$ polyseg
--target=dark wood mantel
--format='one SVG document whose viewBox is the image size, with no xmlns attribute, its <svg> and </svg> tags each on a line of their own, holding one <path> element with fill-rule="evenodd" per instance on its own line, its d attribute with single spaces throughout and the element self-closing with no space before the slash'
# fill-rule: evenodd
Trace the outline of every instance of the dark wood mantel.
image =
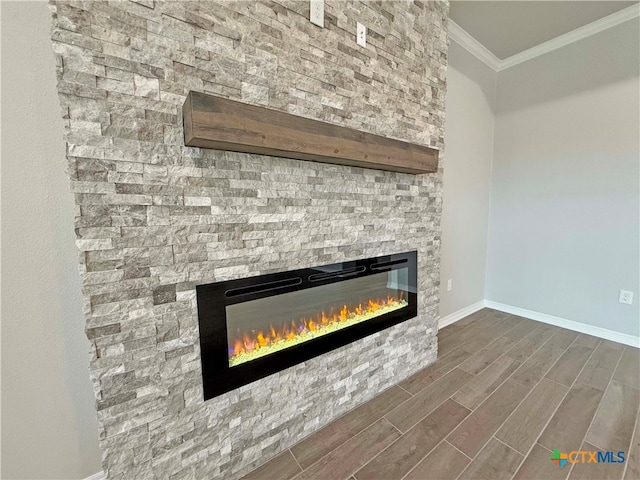
<svg viewBox="0 0 640 480">
<path fill-rule="evenodd" d="M 328 123 L 201 93 L 190 92 L 183 106 L 185 145 L 198 147 L 275 156 L 417 174 L 435 172 L 438 165 L 438 150 L 430 147 L 414 144 Z"/>
</svg>

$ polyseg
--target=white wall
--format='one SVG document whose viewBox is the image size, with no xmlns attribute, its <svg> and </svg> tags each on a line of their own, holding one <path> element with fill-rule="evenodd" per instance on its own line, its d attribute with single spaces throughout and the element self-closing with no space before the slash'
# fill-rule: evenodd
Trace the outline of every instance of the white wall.
<svg viewBox="0 0 640 480">
<path fill-rule="evenodd" d="M 493 146 L 496 73 L 452 40 L 449 50 L 449 66 L 447 75 L 446 122 L 445 144 L 446 150 L 444 172 L 441 261 L 440 313 L 443 317 L 484 299 L 488 220 L 490 198 L 492 150 Z M 452 291 L 447 291 L 447 279 L 452 279 Z"/>
<path fill-rule="evenodd" d="M 55 66 L 50 40 L 50 14 L 46 2 L 13 2 L 1 1 L 2 44 L 2 157 L 1 200 L 2 226 L 2 359 L 2 478 L 84 478 L 100 470 L 97 424 L 88 371 L 89 343 L 85 336 L 73 223 L 74 209 L 67 176 L 63 132 L 55 84 Z"/>
<path fill-rule="evenodd" d="M 639 20 L 635 19 L 499 73 L 489 238 L 486 298 L 490 300 L 636 336 L 640 334 L 639 230 L 640 208 L 639 202 L 640 106 Z M 630 306 L 618 303 L 618 289 L 635 291 L 634 305 Z"/>
</svg>

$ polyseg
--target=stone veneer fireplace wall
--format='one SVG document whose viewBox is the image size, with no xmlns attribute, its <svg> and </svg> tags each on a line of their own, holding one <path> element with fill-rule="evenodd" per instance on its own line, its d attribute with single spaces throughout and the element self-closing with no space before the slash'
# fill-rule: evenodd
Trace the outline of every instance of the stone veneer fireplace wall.
<svg viewBox="0 0 640 480">
<path fill-rule="evenodd" d="M 77 206 L 76 224 L 86 317 L 86 331 L 91 344 L 90 372 L 96 397 L 104 469 L 110 479 L 238 477 L 351 408 L 433 361 L 436 355 L 442 167 L 437 173 L 420 176 L 254 155 L 183 147 L 181 108 L 189 90 L 201 91 L 441 149 L 442 165 L 448 2 L 327 2 L 324 30 L 308 22 L 309 1 L 165 2 L 142 0 L 135 2 L 52 1 L 53 23 L 52 36 L 57 65 L 58 87 L 65 125 L 70 179 Z M 211 400 L 203 401 L 195 288 L 198 284 L 412 250 L 418 250 L 418 317 Z M 367 49 L 355 45 L 356 20 L 369 27 Z"/>
</svg>

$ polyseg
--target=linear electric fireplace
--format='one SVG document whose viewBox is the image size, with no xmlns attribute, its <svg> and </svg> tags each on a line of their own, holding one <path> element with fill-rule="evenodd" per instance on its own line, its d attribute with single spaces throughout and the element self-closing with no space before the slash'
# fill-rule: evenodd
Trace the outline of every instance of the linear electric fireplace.
<svg viewBox="0 0 640 480">
<path fill-rule="evenodd" d="M 409 319 L 417 315 L 417 252 L 411 252 L 384 256 L 197 286 L 197 297 L 204 391 L 205 399 L 214 397 Z"/>
</svg>

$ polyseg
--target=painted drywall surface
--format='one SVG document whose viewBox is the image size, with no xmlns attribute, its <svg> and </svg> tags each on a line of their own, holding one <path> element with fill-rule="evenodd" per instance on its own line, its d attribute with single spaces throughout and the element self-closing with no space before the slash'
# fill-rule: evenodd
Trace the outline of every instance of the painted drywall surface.
<svg viewBox="0 0 640 480">
<path fill-rule="evenodd" d="M 440 313 L 443 317 L 484 299 L 485 285 L 487 236 L 491 181 L 491 165 L 493 144 L 496 73 L 452 40 L 449 49 L 448 87 L 446 101 L 447 119 L 445 137 L 447 148 L 447 165 L 444 172 L 441 258 Z M 447 279 L 453 279 L 452 290 L 447 292 Z"/>
<path fill-rule="evenodd" d="M 639 62 L 639 23 L 636 19 L 499 73 L 488 256 L 487 299 L 632 335 L 639 336 L 639 207 L 640 103 Z M 630 306 L 617 303 L 619 289 L 635 291 L 634 305 Z"/>
<path fill-rule="evenodd" d="M 73 199 L 64 170 L 66 164 L 60 110 L 56 92 L 54 59 L 49 38 L 50 13 L 46 2 L 1 2 L 2 31 L 2 317 L 2 478 L 49 478 L 72 479 L 84 478 L 100 470 L 97 425 L 88 371 L 88 342 L 85 336 L 73 224 Z"/>
</svg>

